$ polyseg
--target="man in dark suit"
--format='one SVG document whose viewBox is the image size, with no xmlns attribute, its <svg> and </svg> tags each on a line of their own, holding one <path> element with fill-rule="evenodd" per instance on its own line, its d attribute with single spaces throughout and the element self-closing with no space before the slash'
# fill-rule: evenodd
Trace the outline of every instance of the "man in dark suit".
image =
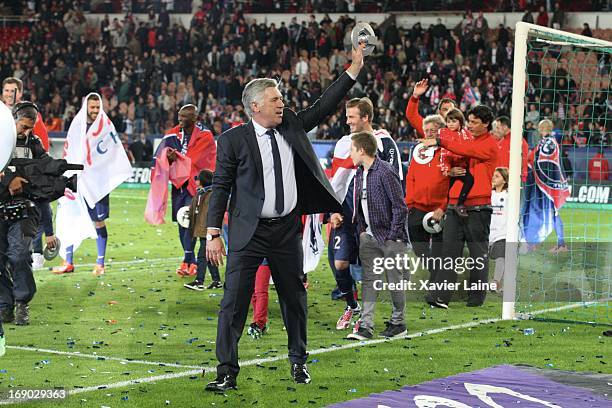
<svg viewBox="0 0 612 408">
<path fill-rule="evenodd" d="M 221 264 L 226 251 L 218 234 L 229 199 L 229 241 L 224 293 L 219 314 L 216 347 L 216 354 L 219 361 L 216 380 L 205 386 L 209 391 L 223 391 L 236 388 L 236 378 L 239 371 L 238 358 L 238 343 L 243 331 L 253 290 L 256 271 L 264 258 L 268 259 L 273 279 L 279 296 L 281 311 L 288 336 L 288 354 L 291 365 L 291 373 L 295 382 L 305 384 L 311 381 L 305 364 L 307 357 L 307 295 L 302 282 L 303 264 L 300 215 L 304 214 L 340 212 L 341 205 L 326 177 L 306 134 L 335 111 L 352 86 L 363 65 L 363 54 L 360 48 L 352 52 L 352 65 L 323 94 L 312 106 L 297 113 L 286 107 L 276 81 L 263 78 L 253 80 L 246 85 L 242 97 L 242 102 L 251 119 L 248 123 L 226 131 L 218 138 L 216 170 L 207 221 L 207 258 L 215 264 Z"/>
</svg>

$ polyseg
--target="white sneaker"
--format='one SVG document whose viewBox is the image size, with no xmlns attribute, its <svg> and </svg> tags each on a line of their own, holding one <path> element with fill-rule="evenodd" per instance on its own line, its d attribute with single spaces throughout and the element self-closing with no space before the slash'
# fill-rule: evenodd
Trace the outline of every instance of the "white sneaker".
<svg viewBox="0 0 612 408">
<path fill-rule="evenodd" d="M 44 258 L 42 254 L 38 253 L 33 253 L 32 256 L 33 263 L 32 264 L 32 268 L 34 269 L 38 269 L 43 268 L 45 259 Z"/>
</svg>

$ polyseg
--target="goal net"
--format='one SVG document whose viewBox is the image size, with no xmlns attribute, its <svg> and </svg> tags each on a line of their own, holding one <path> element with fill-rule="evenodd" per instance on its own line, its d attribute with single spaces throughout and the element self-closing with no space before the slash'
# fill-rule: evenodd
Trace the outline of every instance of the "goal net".
<svg viewBox="0 0 612 408">
<path fill-rule="evenodd" d="M 503 291 L 503 317 L 507 319 L 526 316 L 540 319 L 599 323 L 611 324 L 610 302 L 612 297 L 612 215 L 611 186 L 608 170 L 612 154 L 610 143 L 610 128 L 612 124 L 611 63 L 612 42 L 524 23 L 518 23 L 516 28 L 514 66 L 508 204 L 508 224 Z M 528 173 L 522 175 L 523 139 L 529 144 Z"/>
</svg>

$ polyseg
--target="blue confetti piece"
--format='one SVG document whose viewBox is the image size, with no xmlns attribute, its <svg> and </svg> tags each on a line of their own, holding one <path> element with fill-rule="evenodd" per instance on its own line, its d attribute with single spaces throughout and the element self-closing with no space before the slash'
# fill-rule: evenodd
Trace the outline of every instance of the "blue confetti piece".
<svg viewBox="0 0 612 408">
<path fill-rule="evenodd" d="M 317 363 L 320 361 L 318 359 L 314 359 L 313 358 L 312 363 Z"/>
<path fill-rule="evenodd" d="M 7 372 L 7 370 L 5 369 L 3 369 L 1 370 L 0 371 L 1 374 L 6 374 Z"/>
<path fill-rule="evenodd" d="M 353 389 L 350 389 L 349 392 L 354 393 L 358 392 L 357 391 L 354 387 Z"/>
</svg>

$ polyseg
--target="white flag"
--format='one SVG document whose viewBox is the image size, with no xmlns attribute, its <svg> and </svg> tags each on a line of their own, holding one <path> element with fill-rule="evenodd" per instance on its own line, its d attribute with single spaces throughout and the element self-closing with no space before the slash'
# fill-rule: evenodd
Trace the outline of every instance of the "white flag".
<svg viewBox="0 0 612 408">
<path fill-rule="evenodd" d="M 102 104 L 102 98 L 97 94 L 90 94 L 84 98 L 82 106 L 72 122 L 68 131 L 65 148 L 65 159 L 70 163 L 84 165 L 84 170 L 78 173 L 77 192 L 84 198 L 86 203 L 90 208 L 94 208 L 95 204 L 126 180 L 132 176 L 132 168 L 119 136 L 115 129 L 113 124 L 100 105 L 100 112 L 87 130 L 87 98 L 91 95 L 97 95 Z"/>
<path fill-rule="evenodd" d="M 324 248 L 324 242 L 322 236 L 322 223 L 320 214 L 314 214 L 305 216 L 303 237 L 303 268 L 304 274 L 314 270 L 318 265 L 320 259 Z"/>
<path fill-rule="evenodd" d="M 86 205 L 82 197 L 76 193 L 67 190 L 66 195 L 58 200 L 57 204 L 56 227 L 56 234 L 61 243 L 60 252 L 60 256 L 66 260 L 66 248 L 73 245 L 73 253 L 78 247 L 82 241 L 88 238 L 96 238 L 96 232 L 88 213 Z"/>
</svg>

